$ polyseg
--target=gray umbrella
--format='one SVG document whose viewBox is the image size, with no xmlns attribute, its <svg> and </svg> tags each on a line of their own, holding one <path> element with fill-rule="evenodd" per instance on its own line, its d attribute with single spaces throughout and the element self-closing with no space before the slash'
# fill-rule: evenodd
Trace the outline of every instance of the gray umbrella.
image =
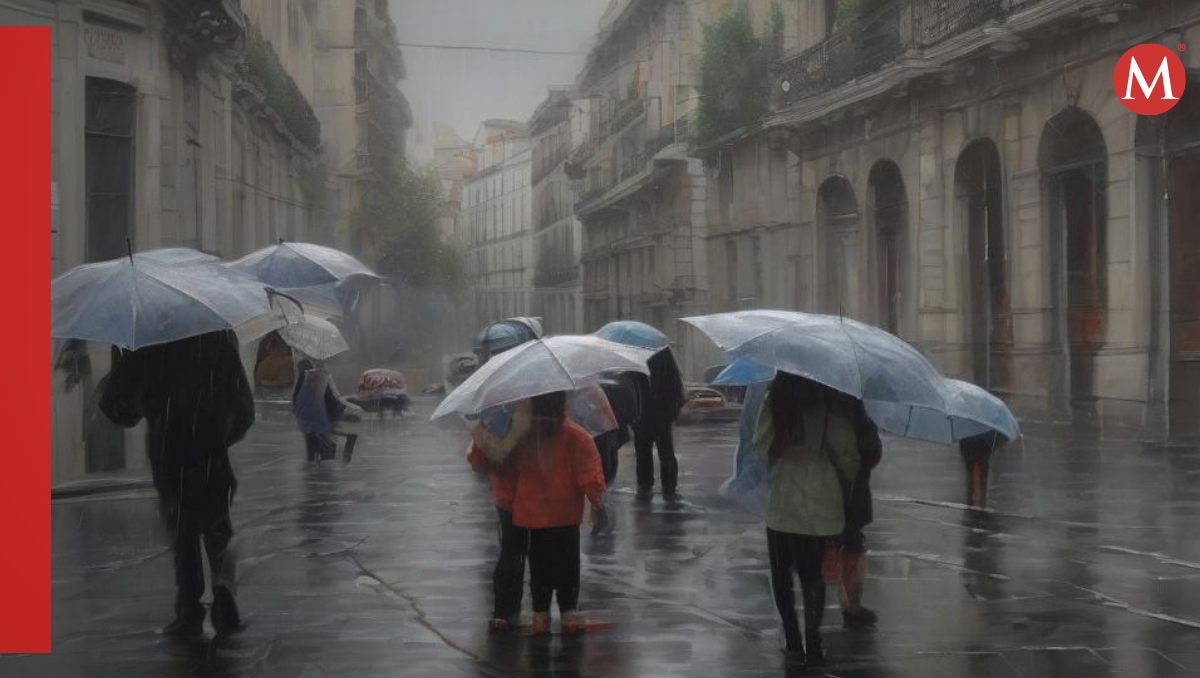
<svg viewBox="0 0 1200 678">
<path fill-rule="evenodd" d="M 230 267 L 250 275 L 275 288 L 300 288 L 344 281 L 353 278 L 375 279 L 379 278 L 370 268 L 354 257 L 337 249 L 309 243 L 281 242 L 279 244 L 263 248 L 229 264 Z"/>
<path fill-rule="evenodd" d="M 244 341 L 280 327 L 284 319 L 272 307 L 266 286 L 255 279 L 219 264 L 205 262 L 202 255 L 195 258 L 180 257 L 178 250 L 162 257 L 153 251 L 115 260 L 78 266 L 51 281 L 52 338 L 84 340 L 111 344 L 131 350 L 212 332 L 234 329 Z M 185 263 L 173 265 L 164 262 L 181 260 Z"/>
</svg>

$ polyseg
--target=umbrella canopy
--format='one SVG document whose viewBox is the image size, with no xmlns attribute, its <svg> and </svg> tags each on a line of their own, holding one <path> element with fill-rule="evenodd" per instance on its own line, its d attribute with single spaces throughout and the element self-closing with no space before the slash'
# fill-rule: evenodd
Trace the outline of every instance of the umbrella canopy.
<svg viewBox="0 0 1200 678">
<path fill-rule="evenodd" d="M 610 341 L 655 351 L 661 350 L 670 344 L 669 338 L 659 330 L 650 325 L 637 321 L 623 320 L 608 323 L 595 332 L 594 335 Z"/>
<path fill-rule="evenodd" d="M 507 319 L 493 323 L 485 328 L 475 337 L 474 348 L 477 353 L 483 355 L 485 359 L 508 350 L 525 342 L 541 338 L 543 333 L 540 321 L 535 318 L 520 317 Z"/>
<path fill-rule="evenodd" d="M 532 400 L 522 399 L 517 401 L 488 408 L 477 415 L 465 417 L 470 425 L 471 436 L 487 457 L 496 462 L 503 461 L 529 429 L 532 421 Z M 566 393 L 566 415 L 593 437 L 616 429 L 619 424 L 605 393 L 598 383 L 588 382 L 578 389 Z"/>
<path fill-rule="evenodd" d="M 379 278 L 372 270 L 356 258 L 337 249 L 309 243 L 281 242 L 276 245 L 263 248 L 229 264 L 233 268 L 253 276 L 259 280 L 280 289 L 306 287 L 340 282 L 357 277 Z"/>
<path fill-rule="evenodd" d="M 635 371 L 648 374 L 646 361 L 652 354 L 647 351 L 619 344 L 591 336 L 559 335 L 522 344 L 493 358 L 482 366 L 444 399 L 430 419 L 437 419 L 454 413 L 471 416 L 495 406 L 556 391 L 573 391 L 580 388 L 597 375 L 612 371 Z"/>
<path fill-rule="evenodd" d="M 175 266 L 205 263 L 220 263 L 219 257 L 190 248 L 177 247 L 179 248 L 164 248 L 144 251 L 134 255 L 135 260 L 146 260 L 169 266 Z"/>
<path fill-rule="evenodd" d="M 998 398 L 977 385 L 954 379 L 945 379 L 944 384 L 949 396 L 949 413 L 923 408 L 872 400 L 864 402 L 868 413 L 881 429 L 911 438 L 952 445 L 963 439 L 991 432 L 998 432 L 1011 441 L 1021 436 L 1018 423 L 1007 406 Z"/>
<path fill-rule="evenodd" d="M 333 282 L 303 287 L 289 288 L 280 288 L 279 291 L 293 298 L 301 303 L 305 314 L 317 316 L 327 319 L 337 319 L 345 316 L 347 309 L 351 307 L 356 291 L 348 289 L 339 282 Z"/>
<path fill-rule="evenodd" d="M 303 315 L 294 321 L 289 322 L 279 329 L 279 334 L 289 345 L 310 357 L 320 360 L 324 360 L 349 350 L 348 344 L 338 328 L 327 320 L 315 316 Z"/>
<path fill-rule="evenodd" d="M 714 386 L 744 386 L 769 381 L 775 376 L 775 369 L 746 357 L 739 357 L 733 359 L 710 383 Z"/>
<path fill-rule="evenodd" d="M 52 320 L 51 338 L 84 340 L 111 344 L 131 350 L 232 328 L 245 341 L 280 327 L 284 321 L 271 307 L 267 290 L 260 281 L 219 264 L 195 260 L 186 265 L 167 265 L 161 261 L 181 259 L 178 252 L 167 254 L 148 252 L 114 260 L 78 266 L 53 280 L 51 292 Z"/>
<path fill-rule="evenodd" d="M 733 357 L 746 357 L 768 367 L 805 377 L 857 398 L 884 401 L 948 412 L 948 398 L 942 377 L 920 352 L 897 337 L 881 329 L 852 320 L 832 316 L 789 311 L 756 310 L 707 315 L 682 319 L 702 331 Z"/>
</svg>

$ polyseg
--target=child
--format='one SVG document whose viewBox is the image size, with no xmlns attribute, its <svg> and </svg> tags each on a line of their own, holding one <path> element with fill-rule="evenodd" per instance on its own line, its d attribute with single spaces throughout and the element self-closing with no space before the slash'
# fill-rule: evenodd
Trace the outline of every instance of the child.
<svg viewBox="0 0 1200 678">
<path fill-rule="evenodd" d="M 516 480 L 513 501 L 513 525 L 528 530 L 528 555 L 533 612 L 532 632 L 536 635 L 550 634 L 550 602 L 556 595 L 564 634 L 581 634 L 587 625 L 576 613 L 580 586 L 580 526 L 582 522 L 585 497 L 593 506 L 594 533 L 604 531 L 609 523 L 603 502 L 605 484 L 598 451 L 593 441 L 583 429 L 566 417 L 566 393 L 555 392 L 532 398 L 533 420 L 531 430 L 517 446 L 513 454 L 516 465 Z"/>
</svg>

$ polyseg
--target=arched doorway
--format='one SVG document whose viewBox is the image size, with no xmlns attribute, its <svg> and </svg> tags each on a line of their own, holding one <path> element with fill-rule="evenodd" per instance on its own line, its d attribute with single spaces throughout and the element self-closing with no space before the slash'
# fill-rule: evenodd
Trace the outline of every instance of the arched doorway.
<svg viewBox="0 0 1200 678">
<path fill-rule="evenodd" d="M 1168 295 L 1169 311 L 1168 422 L 1172 436 L 1200 434 L 1200 303 L 1200 225 L 1196 222 L 1200 211 L 1200 96 L 1192 86 L 1166 116 L 1162 147 L 1165 160 L 1167 201 L 1167 243 L 1169 256 L 1165 258 L 1170 270 Z"/>
<path fill-rule="evenodd" d="M 968 340 L 971 346 L 973 375 L 975 382 L 989 388 L 1008 384 L 1007 357 L 1013 341 L 1007 269 L 1007 253 L 1003 227 L 1003 198 L 1000 157 L 996 146 L 989 138 L 974 140 L 964 148 L 956 164 L 955 183 L 959 224 L 966 241 L 966 276 L 968 280 Z"/>
<path fill-rule="evenodd" d="M 879 326 L 894 334 L 900 335 L 901 302 L 905 253 L 904 244 L 907 227 L 908 205 L 902 176 L 899 167 L 891 160 L 880 160 L 873 167 L 869 175 L 869 201 L 875 241 L 874 254 L 876 300 L 876 321 Z"/>
<path fill-rule="evenodd" d="M 1061 390 L 1077 405 L 1095 398 L 1095 358 L 1105 342 L 1107 323 L 1107 176 L 1106 149 L 1102 133 L 1093 118 L 1078 108 L 1071 107 L 1054 116 L 1045 124 L 1039 147 L 1039 162 L 1050 219 L 1052 307 L 1056 309 L 1055 338 L 1066 357 L 1066 369 L 1059 379 Z"/>
<path fill-rule="evenodd" d="M 861 274 L 859 260 L 860 239 L 857 201 L 849 181 L 838 175 L 824 181 L 818 190 L 817 220 L 823 242 L 824 272 L 820 293 L 821 311 L 856 318 L 861 318 L 859 303 Z"/>
</svg>

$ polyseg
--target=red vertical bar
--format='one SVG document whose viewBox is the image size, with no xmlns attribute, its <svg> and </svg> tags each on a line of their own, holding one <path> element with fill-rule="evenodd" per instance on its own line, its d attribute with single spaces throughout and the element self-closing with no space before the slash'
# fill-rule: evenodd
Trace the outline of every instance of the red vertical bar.
<svg viewBox="0 0 1200 678">
<path fill-rule="evenodd" d="M 4 345 L 10 387 L 3 390 L 3 409 L 8 418 L 4 439 L 6 472 L 0 473 L 0 513 L 6 545 L 0 564 L 0 652 L 49 652 L 51 635 L 50 556 L 50 427 L 51 385 L 48 372 L 51 360 L 49 289 L 43 298 L 35 289 L 50 282 L 51 82 L 51 33 L 49 27 L 0 27 L 0 129 L 5 131 L 6 141 L 0 167 L 1 224 L 7 241 L 6 260 L 0 268 L 8 309 Z"/>
</svg>

